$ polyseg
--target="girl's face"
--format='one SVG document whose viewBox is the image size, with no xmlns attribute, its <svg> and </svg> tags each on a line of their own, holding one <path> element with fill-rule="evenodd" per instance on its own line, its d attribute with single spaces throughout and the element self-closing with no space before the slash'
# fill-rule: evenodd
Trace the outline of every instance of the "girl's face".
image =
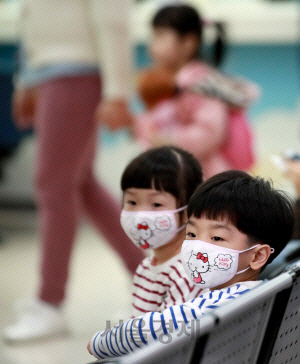
<svg viewBox="0 0 300 364">
<path fill-rule="evenodd" d="M 125 190 L 123 200 L 123 209 L 126 211 L 156 211 L 173 210 L 177 209 L 177 202 L 175 197 L 170 193 L 153 189 L 129 188 Z"/>
<path fill-rule="evenodd" d="M 156 27 L 153 31 L 152 42 L 151 40 L 150 51 L 151 55 L 155 63 L 159 66 L 173 70 L 177 70 L 187 62 L 193 57 L 196 51 L 198 45 L 195 37 L 187 35 L 188 36 L 181 36 L 175 32 L 172 28 L 164 27 Z"/>
</svg>

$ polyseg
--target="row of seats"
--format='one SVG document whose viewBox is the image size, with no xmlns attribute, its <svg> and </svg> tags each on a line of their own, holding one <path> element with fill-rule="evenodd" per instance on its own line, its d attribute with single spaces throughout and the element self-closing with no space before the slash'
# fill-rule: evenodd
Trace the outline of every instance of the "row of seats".
<svg viewBox="0 0 300 364">
<path fill-rule="evenodd" d="M 165 344 L 158 342 L 153 343 L 134 353 L 121 357 L 95 361 L 91 364 L 109 363 L 130 364 L 244 364 L 271 364 L 300 363 L 300 261 L 287 267 L 285 271 L 276 277 L 263 283 L 245 294 L 227 304 L 216 309 L 199 320 L 193 340 L 186 335 L 174 336 L 169 344 Z"/>
</svg>

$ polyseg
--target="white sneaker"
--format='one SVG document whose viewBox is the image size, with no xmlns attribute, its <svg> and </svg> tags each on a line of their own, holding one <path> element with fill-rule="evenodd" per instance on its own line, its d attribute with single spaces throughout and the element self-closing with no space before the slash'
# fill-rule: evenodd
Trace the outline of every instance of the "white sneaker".
<svg viewBox="0 0 300 364">
<path fill-rule="evenodd" d="M 67 333 L 67 327 L 62 310 L 54 306 L 39 300 L 35 300 L 23 306 L 18 319 L 16 323 L 5 328 L 3 332 L 3 339 L 8 342 L 12 343 L 17 342 L 22 342 L 52 337 Z"/>
</svg>

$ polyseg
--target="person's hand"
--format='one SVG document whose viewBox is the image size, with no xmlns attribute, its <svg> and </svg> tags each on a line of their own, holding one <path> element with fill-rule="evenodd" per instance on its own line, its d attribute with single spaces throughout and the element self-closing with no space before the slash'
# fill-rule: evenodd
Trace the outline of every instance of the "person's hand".
<svg viewBox="0 0 300 364">
<path fill-rule="evenodd" d="M 289 178 L 293 183 L 295 187 L 298 197 L 299 199 L 300 197 L 300 161 L 295 161 L 287 159 L 286 162 L 286 169 L 285 176 Z"/>
<path fill-rule="evenodd" d="M 90 348 L 90 341 L 87 346 L 87 349 L 91 355 L 93 355 Z"/>
<path fill-rule="evenodd" d="M 125 99 L 110 99 L 104 100 L 100 102 L 97 108 L 95 116 L 98 123 L 103 123 L 109 127 L 109 129 L 114 130 L 125 127 L 130 127 L 133 122 L 133 117 L 128 108 L 128 105 Z"/>
<path fill-rule="evenodd" d="M 12 115 L 15 123 L 18 129 L 24 130 L 25 129 L 29 129 L 33 127 L 34 114 L 35 110 L 36 96 L 36 90 L 33 88 L 18 88 L 13 92 L 12 103 Z"/>
</svg>

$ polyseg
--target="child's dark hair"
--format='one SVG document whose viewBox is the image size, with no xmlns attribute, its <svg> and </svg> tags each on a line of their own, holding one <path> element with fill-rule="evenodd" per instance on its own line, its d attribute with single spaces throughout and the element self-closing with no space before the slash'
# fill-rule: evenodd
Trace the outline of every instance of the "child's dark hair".
<svg viewBox="0 0 300 364">
<path fill-rule="evenodd" d="M 225 31 L 223 25 L 220 23 L 214 23 L 214 22 L 206 24 L 203 20 L 198 12 L 192 7 L 188 5 L 178 4 L 179 5 L 174 4 L 163 7 L 157 12 L 152 20 L 152 26 L 154 29 L 160 27 L 171 28 L 181 36 L 185 36 L 191 34 L 196 36 L 199 40 L 200 47 L 203 33 L 203 25 L 213 25 L 216 30 L 216 38 L 213 52 L 212 61 L 213 65 L 219 65 L 223 59 L 225 47 Z M 200 49 L 199 52 L 201 54 Z"/>
<path fill-rule="evenodd" d="M 205 182 L 195 191 L 190 200 L 187 211 L 188 217 L 194 216 L 196 218 L 205 217 L 212 220 L 226 219 L 236 227 L 241 232 L 247 235 L 251 244 L 256 242 L 260 242 L 274 248 L 275 252 L 271 255 L 267 263 L 268 265 L 281 252 L 291 238 L 293 230 L 294 222 L 293 206 L 290 198 L 282 191 L 275 190 L 270 182 L 258 177 L 253 177 L 245 172 L 239 171 L 227 171 L 216 175 L 212 177 Z"/>
<path fill-rule="evenodd" d="M 191 196 L 197 187 L 202 181 L 202 170 L 199 163 L 192 154 L 180 148 L 173 146 L 164 146 L 151 149 L 141 154 L 131 161 L 124 171 L 121 180 L 121 188 L 123 192 L 129 188 L 133 188 L 154 189 L 172 194 L 177 199 L 177 208 L 186 206 Z"/>
</svg>

